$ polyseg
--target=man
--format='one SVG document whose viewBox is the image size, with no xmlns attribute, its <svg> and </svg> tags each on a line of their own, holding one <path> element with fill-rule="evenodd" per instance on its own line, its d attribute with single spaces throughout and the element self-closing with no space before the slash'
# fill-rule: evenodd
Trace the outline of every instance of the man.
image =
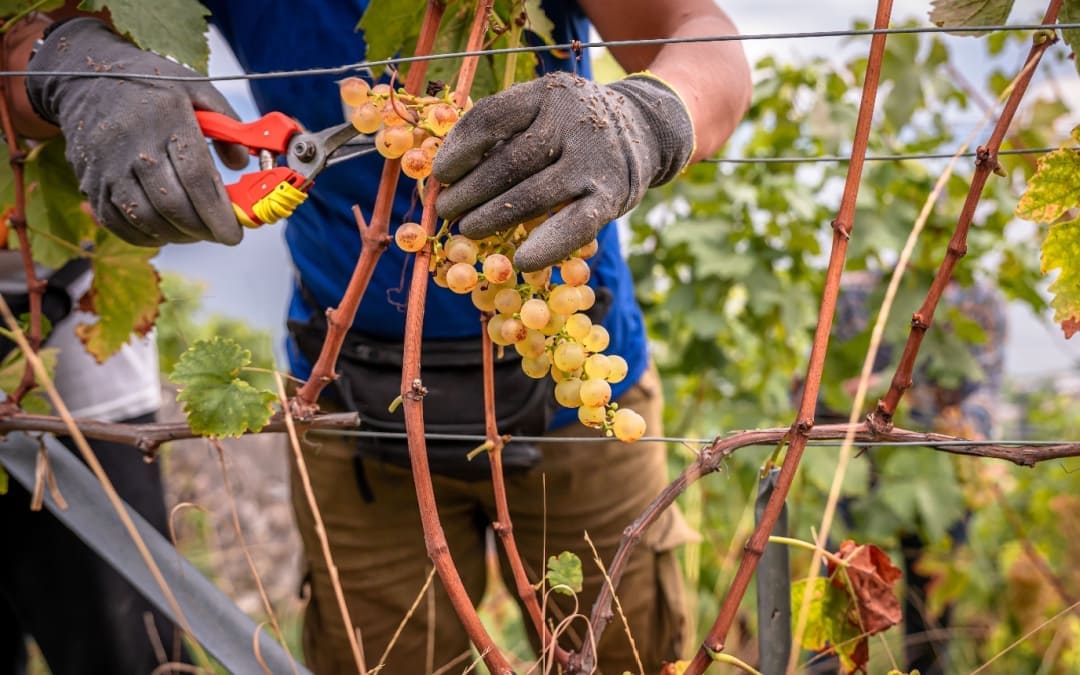
<svg viewBox="0 0 1080 675">
<path fill-rule="evenodd" d="M 437 204 L 444 217 L 459 218 L 462 231 L 477 237 L 570 201 L 518 254 L 518 266 L 530 270 L 559 260 L 596 235 L 601 252 L 589 261 L 597 294 L 611 297 L 602 321 L 612 337 L 608 352 L 626 357 L 631 371 L 614 393 L 620 405 L 637 409 L 648 421 L 648 434 L 660 434 L 660 384 L 649 366 L 643 323 L 612 220 L 635 206 L 646 188 L 672 180 L 687 163 L 709 156 L 728 138 L 749 104 L 749 70 L 738 42 L 709 43 L 629 46 L 611 50 L 627 71 L 650 71 L 605 88 L 565 75 L 520 86 L 478 104 L 448 137 L 436 159 L 435 178 L 452 183 Z M 40 118 L 61 127 L 82 187 L 103 224 L 135 243 L 150 245 L 205 239 L 236 244 L 242 234 L 195 125 L 192 108 L 230 112 L 209 84 L 80 78 L 59 75 L 28 80 L 29 103 Z M 429 568 L 409 472 L 349 443 L 320 437 L 320 446 L 304 448 L 307 463 L 355 625 L 360 628 L 368 660 L 379 657 L 420 589 Z M 538 466 L 508 478 L 508 492 L 518 544 L 534 579 L 544 572 L 544 554 L 572 550 L 587 563 L 581 606 L 586 613 L 603 580 L 582 537 L 587 531 L 605 560 L 610 560 L 622 531 L 666 483 L 664 447 L 657 443 L 577 445 L 556 440 L 584 433 L 569 410 L 557 412 Z M 291 218 L 285 233 L 298 274 L 289 317 L 300 327 L 340 300 L 362 245 L 348 208 L 354 203 L 370 214 L 382 161 L 373 158 L 340 164 L 321 173 L 308 201 Z M 367 3 L 209 2 L 214 19 L 246 69 L 260 71 L 329 66 L 364 60 L 365 42 L 352 30 Z M 677 513 L 670 513 L 651 532 L 627 569 L 619 593 L 639 652 L 649 673 L 684 650 L 680 581 L 672 551 L 687 535 Z M 542 2 L 558 43 L 588 39 L 587 16 L 609 40 L 733 34 L 734 26 L 710 0 L 607 2 Z M 132 73 L 174 72 L 176 65 L 136 49 L 98 23 L 83 19 L 62 24 L 48 35 L 29 67 L 58 73 L 104 66 Z M 443 526 L 466 586 L 477 601 L 483 591 L 485 527 L 495 515 L 489 483 L 435 476 Z M 308 508 L 295 483 L 294 501 L 312 582 L 305 628 L 305 654 L 316 672 L 348 672 L 352 661 Z M 435 595 L 433 628 L 422 610 L 409 621 L 386 665 L 390 673 L 409 673 L 438 668 L 464 654 L 469 644 L 440 587 Z M 412 258 L 392 247 L 384 253 L 359 310 L 354 334 L 399 342 L 404 329 L 404 279 Z M 284 111 L 312 130 L 343 121 L 332 77 L 302 77 L 251 82 L 260 109 Z M 425 316 L 426 340 L 474 339 L 480 332 L 479 315 L 466 298 L 432 290 Z M 601 668 L 605 673 L 638 669 L 624 631 L 612 627 L 600 642 Z M 541 70 L 590 76 L 589 61 L 543 54 Z M 413 213 L 413 185 L 403 180 L 394 205 L 392 229 Z M 291 366 L 298 377 L 309 375 L 312 354 L 295 339 L 289 343 Z M 580 121 L 597 113 L 588 102 L 602 102 L 597 136 L 582 139 Z M 489 206 L 512 200 L 519 207 L 494 217 Z M 530 137 L 549 144 L 515 153 Z M 226 164 L 240 158 L 234 148 L 224 148 Z M 573 624 L 578 642 L 585 635 L 583 622 Z"/>
</svg>

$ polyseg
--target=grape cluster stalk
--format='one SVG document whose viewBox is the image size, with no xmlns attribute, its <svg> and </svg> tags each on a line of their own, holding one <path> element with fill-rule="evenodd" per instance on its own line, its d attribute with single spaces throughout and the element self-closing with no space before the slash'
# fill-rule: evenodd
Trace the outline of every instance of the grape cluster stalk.
<svg viewBox="0 0 1080 675">
<path fill-rule="evenodd" d="M 469 294 L 476 309 L 489 314 L 486 333 L 493 343 L 503 348 L 512 346 L 521 357 L 522 372 L 535 380 L 551 376 L 555 383 L 554 396 L 559 405 L 576 410 L 581 423 L 627 443 L 643 437 L 646 425 L 641 415 L 612 401 L 611 385 L 623 381 L 629 366 L 621 356 L 603 354 L 610 342 L 608 331 L 585 313 L 595 304 L 595 292 L 588 284 L 591 273 L 587 260 L 598 252 L 598 243 L 595 239 L 558 264 L 533 272 L 519 272 L 511 261 L 518 246 L 549 216 L 543 215 L 498 234 L 477 241 L 455 232 L 448 222 L 431 238 L 432 253 L 430 269 L 435 284 L 460 295 Z M 377 150 L 386 158 L 400 158 L 403 173 L 420 181 L 430 175 L 432 162 L 442 139 L 471 104 L 467 101 L 463 109 L 455 108 L 447 88 L 441 96 L 413 97 L 403 90 L 394 92 L 388 84 L 369 85 L 365 80 L 354 77 L 341 82 L 340 91 L 343 102 L 352 109 L 351 121 L 361 133 L 374 133 Z M 395 244 L 405 252 L 417 253 L 429 245 L 429 238 L 420 223 L 404 222 L 394 231 Z"/>
</svg>

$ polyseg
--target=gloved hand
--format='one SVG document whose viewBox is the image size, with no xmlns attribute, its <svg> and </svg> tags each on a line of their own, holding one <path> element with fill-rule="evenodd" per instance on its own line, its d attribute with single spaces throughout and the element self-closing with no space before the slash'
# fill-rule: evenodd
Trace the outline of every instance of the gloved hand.
<svg viewBox="0 0 1080 675">
<path fill-rule="evenodd" d="M 210 83 L 137 79 L 138 74 L 195 75 L 190 69 L 133 45 L 94 18 L 77 18 L 56 25 L 32 58 L 27 70 L 57 72 L 106 72 L 131 74 L 132 80 L 65 75 L 31 76 L 26 78 L 28 98 L 39 115 L 60 127 L 66 139 L 66 155 L 78 177 L 80 185 L 100 223 L 130 243 L 147 246 L 203 240 L 237 244 L 243 233 L 195 118 L 193 109 L 215 111 L 236 118 L 234 110 Z M 249 159 L 246 147 L 224 144 L 216 146 L 220 158 L 230 168 L 244 168 Z"/>
<path fill-rule="evenodd" d="M 671 181 L 687 163 L 694 149 L 694 131 L 688 111 L 676 92 L 663 82 L 649 75 L 634 75 L 606 87 L 560 71 L 481 100 L 452 128 L 434 159 L 433 174 L 440 182 L 450 183 L 436 201 L 437 212 L 446 219 L 460 218 L 460 231 L 471 238 L 483 238 L 550 211 L 565 202 L 573 201 L 532 232 L 515 254 L 515 262 L 522 271 L 534 271 L 561 260 L 593 239 L 602 226 L 638 204 L 648 188 Z"/>
</svg>

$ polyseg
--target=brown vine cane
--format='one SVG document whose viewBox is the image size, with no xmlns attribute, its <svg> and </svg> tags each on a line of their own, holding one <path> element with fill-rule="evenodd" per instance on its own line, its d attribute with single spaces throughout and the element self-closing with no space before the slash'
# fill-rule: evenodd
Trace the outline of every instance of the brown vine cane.
<svg viewBox="0 0 1080 675">
<path fill-rule="evenodd" d="M 1057 40 L 1055 36 L 1037 35 L 1034 43 L 1030 49 L 1015 86 L 1009 96 L 986 145 L 978 148 L 974 174 L 949 245 L 925 299 L 918 311 L 913 314 L 908 338 L 888 391 L 867 419 L 871 424 L 884 430 L 890 428 L 897 407 L 904 393 L 912 384 L 914 365 L 925 334 L 932 322 L 937 306 L 949 283 L 954 269 L 967 250 L 967 236 L 984 187 L 991 173 L 998 169 L 997 154 L 1044 51 Z M 1062 4 L 1061 0 L 1051 0 L 1041 23 L 1049 27 L 1056 22 Z"/>
<path fill-rule="evenodd" d="M 385 159 L 370 223 L 366 223 L 360 209 L 354 205 L 353 211 L 363 242 L 360 256 L 338 308 L 327 308 L 327 336 L 308 380 L 297 392 L 290 403 L 294 416 L 301 420 L 310 419 L 317 409 L 319 397 L 324 388 L 338 378 L 335 367 L 345 338 L 352 325 L 377 263 L 390 240 L 389 227 L 394 197 L 401 172 L 399 159 Z M 416 56 L 430 56 L 446 4 L 442 0 L 428 0 L 414 52 Z M 422 91 L 428 63 L 427 59 L 412 62 L 404 87 L 411 93 Z"/>
<path fill-rule="evenodd" d="M 27 153 L 19 144 L 19 137 L 15 130 L 11 107 L 11 87 L 13 82 L 12 78 L 0 78 L 0 126 L 7 140 L 9 159 L 13 177 L 14 206 L 7 216 L 8 223 L 15 231 L 18 239 L 23 268 L 26 279 L 30 313 L 29 320 L 28 344 L 35 353 L 40 349 L 42 342 L 42 301 L 47 283 L 37 277 L 27 230 L 26 211 L 26 191 L 24 165 Z M 18 386 L 3 404 L 1 409 L 17 410 L 23 397 L 37 385 L 33 369 L 28 358 Z M 5 23 L 0 40 L 0 70 L 8 70 L 7 32 L 11 25 Z"/>
<path fill-rule="evenodd" d="M 430 239 L 424 248 L 416 254 L 409 289 L 409 300 L 406 315 L 401 391 L 412 470 L 427 550 L 451 603 L 470 639 L 479 652 L 490 672 L 500 675 L 513 672 L 508 662 L 483 626 L 469 597 L 455 565 L 439 518 L 428 461 L 423 416 L 423 397 L 425 392 L 420 375 L 420 356 L 423 324 L 432 248 Z M 429 238 L 434 235 L 436 222 L 435 201 L 441 188 L 437 181 L 429 180 L 425 185 L 422 199 L 423 209 L 420 224 Z M 479 0 L 468 39 L 467 50 L 475 50 L 481 45 L 494 0 Z M 464 59 L 455 93 L 459 104 L 466 100 L 475 72 L 477 56 Z"/>
<path fill-rule="evenodd" d="M 758 524 L 748 542 L 737 571 L 714 624 L 687 669 L 687 675 L 696 675 L 704 671 L 711 662 L 711 654 L 723 651 L 727 634 L 785 501 L 814 423 L 814 415 L 845 258 L 852 228 L 856 201 L 866 153 L 883 58 L 886 36 L 878 34 L 872 38 L 866 73 L 854 136 L 850 162 L 838 215 L 832 224 L 833 237 L 824 290 L 801 402 L 797 418 L 791 429 L 789 446 L 781 467 L 774 491 Z M 878 0 L 874 28 L 887 28 L 891 16 L 892 0 Z"/>
</svg>

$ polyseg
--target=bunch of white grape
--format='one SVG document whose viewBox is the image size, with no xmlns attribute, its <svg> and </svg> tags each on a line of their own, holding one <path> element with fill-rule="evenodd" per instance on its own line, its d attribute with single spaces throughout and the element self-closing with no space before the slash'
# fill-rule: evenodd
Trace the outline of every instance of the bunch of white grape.
<svg viewBox="0 0 1080 675">
<path fill-rule="evenodd" d="M 638 413 L 612 402 L 611 385 L 625 379 L 629 365 L 620 355 L 604 355 L 610 336 L 603 326 L 593 323 L 586 313 L 596 301 L 594 290 L 587 284 L 591 272 L 586 260 L 596 254 L 599 244 L 594 240 L 557 265 L 563 283 L 552 283 L 552 266 L 536 272 L 519 273 L 512 264 L 514 250 L 546 216 L 480 241 L 452 233 L 446 225 L 433 239 L 432 273 L 436 284 L 458 294 L 470 294 L 476 308 L 491 315 L 486 328 L 492 342 L 503 347 L 512 346 L 522 356 L 521 367 L 528 376 L 537 379 L 550 376 L 555 381 L 554 396 L 560 405 L 576 409 L 581 423 L 627 442 L 637 441 L 644 434 L 646 422 Z M 419 223 L 403 223 L 395 232 L 396 245 L 408 252 L 421 251 L 429 240 Z"/>
<path fill-rule="evenodd" d="M 587 285 L 591 270 L 585 261 L 598 251 L 595 240 L 558 264 L 563 283 L 552 283 L 552 267 L 537 272 L 519 273 L 512 264 L 515 249 L 546 216 L 522 224 L 506 233 L 478 241 L 451 232 L 446 225 L 433 239 L 432 271 L 435 283 L 458 294 L 470 294 L 476 308 L 490 315 L 487 331 L 492 341 L 501 347 L 512 346 L 522 356 L 522 370 L 533 379 L 552 377 L 555 382 L 554 396 L 560 405 L 577 409 L 581 423 L 628 442 L 642 438 L 646 424 L 641 415 L 612 403 L 611 385 L 625 379 L 629 366 L 621 356 L 603 354 L 609 343 L 608 332 L 584 313 L 595 303 L 595 292 Z M 432 163 L 443 138 L 472 103 L 471 98 L 459 109 L 448 87 L 443 87 L 438 95 L 417 96 L 383 83 L 372 86 L 361 78 L 350 77 L 340 81 L 340 94 L 349 111 L 351 122 L 360 133 L 374 134 L 376 150 L 386 159 L 400 158 L 403 173 L 420 181 L 430 176 Z M 395 243 L 406 252 L 418 252 L 429 242 L 425 232 L 417 222 L 403 223 L 395 232 Z"/>
<path fill-rule="evenodd" d="M 464 109 L 458 109 L 448 87 L 444 87 L 438 96 L 415 96 L 402 89 L 393 91 L 390 85 L 384 83 L 371 86 L 367 81 L 357 77 L 349 77 L 339 83 L 340 96 L 350 111 L 350 121 L 360 133 L 374 134 L 375 147 L 382 156 L 389 159 L 400 159 L 402 171 L 410 178 L 421 180 L 430 175 L 433 159 L 442 139 L 466 109 L 471 108 L 471 99 L 467 100 Z"/>
</svg>

